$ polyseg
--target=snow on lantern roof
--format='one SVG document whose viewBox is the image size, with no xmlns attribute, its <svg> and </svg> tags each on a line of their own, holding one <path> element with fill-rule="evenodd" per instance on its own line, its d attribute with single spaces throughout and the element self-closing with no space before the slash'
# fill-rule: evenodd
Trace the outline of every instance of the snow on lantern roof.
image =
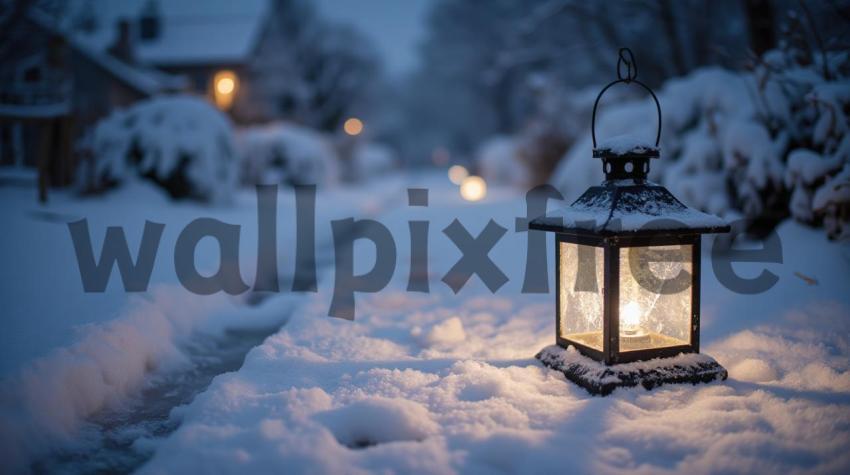
<svg viewBox="0 0 850 475">
<path fill-rule="evenodd" d="M 140 62 L 154 66 L 208 65 L 213 64 L 243 64 L 250 56 L 261 34 L 269 9 L 269 0 L 189 0 L 179 2 L 163 1 L 157 2 L 161 28 L 157 37 L 147 40 L 136 39 L 133 45 L 135 58 Z M 93 10 L 96 17 L 97 28 L 91 31 L 75 30 L 75 38 L 95 49 L 106 50 L 116 39 L 116 23 L 122 19 L 133 21 L 138 19 L 148 0 L 129 0 L 118 2 L 110 0 L 88 0 L 94 4 Z M 77 9 L 85 7 L 85 3 L 79 1 L 74 4 Z"/>
<path fill-rule="evenodd" d="M 607 138 L 601 141 L 594 149 L 594 157 L 635 155 L 655 158 L 659 158 L 659 147 L 652 142 L 644 138 L 631 134 L 624 134 Z"/>
<path fill-rule="evenodd" d="M 730 228 L 726 222 L 720 218 L 689 208 L 679 201 L 665 187 L 652 183 L 642 183 L 632 180 L 610 180 L 599 186 L 591 187 L 572 204 L 547 215 L 531 220 L 530 229 L 572 234 L 610 236 L 625 235 L 653 235 L 666 232 L 677 233 L 699 234 L 728 232 Z"/>
</svg>

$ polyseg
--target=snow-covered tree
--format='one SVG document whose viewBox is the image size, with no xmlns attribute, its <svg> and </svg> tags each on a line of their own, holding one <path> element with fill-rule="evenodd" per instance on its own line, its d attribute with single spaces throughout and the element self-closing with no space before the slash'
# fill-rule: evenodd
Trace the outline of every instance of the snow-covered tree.
<svg viewBox="0 0 850 475">
<path fill-rule="evenodd" d="M 357 31 L 347 26 L 328 22 L 318 15 L 313 4 L 304 0 L 273 0 L 273 14 L 264 33 L 269 38 L 262 45 L 250 67 L 252 89 L 246 107 L 252 110 L 261 110 L 266 117 L 285 118 L 320 130 L 331 130 L 337 127 L 348 115 L 361 110 L 372 96 L 380 70 L 376 52 L 370 41 Z"/>
</svg>

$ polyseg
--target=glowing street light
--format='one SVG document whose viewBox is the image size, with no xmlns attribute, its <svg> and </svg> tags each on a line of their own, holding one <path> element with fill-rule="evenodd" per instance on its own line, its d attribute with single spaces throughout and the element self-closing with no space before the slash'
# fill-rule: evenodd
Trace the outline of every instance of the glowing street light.
<svg viewBox="0 0 850 475">
<path fill-rule="evenodd" d="M 460 193 L 463 198 L 468 201 L 478 201 L 484 198 L 487 192 L 487 186 L 485 180 L 478 176 L 469 176 L 463 180 L 460 186 Z"/>
<path fill-rule="evenodd" d="M 450 181 L 454 184 L 460 186 L 465 178 L 469 176 L 468 170 L 464 167 L 460 165 L 452 165 L 448 170 L 448 176 Z"/>
<path fill-rule="evenodd" d="M 227 110 L 232 106 L 238 87 L 238 78 L 234 72 L 229 70 L 223 70 L 216 73 L 213 80 L 213 92 L 216 105 L 220 110 Z"/>
<path fill-rule="evenodd" d="M 363 132 L 364 126 L 363 122 L 359 118 L 353 117 L 346 120 L 343 125 L 343 129 L 345 133 L 351 136 L 356 136 Z"/>
</svg>

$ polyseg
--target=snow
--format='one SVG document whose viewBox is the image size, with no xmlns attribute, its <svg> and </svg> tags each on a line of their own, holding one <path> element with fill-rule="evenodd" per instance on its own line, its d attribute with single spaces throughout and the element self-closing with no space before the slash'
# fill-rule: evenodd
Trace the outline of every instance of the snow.
<svg viewBox="0 0 850 475">
<path fill-rule="evenodd" d="M 505 136 L 496 136 L 485 141 L 478 149 L 476 153 L 476 161 L 478 172 L 488 183 L 499 184 L 509 184 L 520 187 L 525 186 L 531 183 L 530 170 L 518 157 L 519 148 L 516 139 Z"/>
<path fill-rule="evenodd" d="M 56 20 L 37 9 L 31 9 L 29 13 L 30 18 L 46 30 L 60 32 L 75 50 L 81 53 L 95 64 L 140 93 L 149 96 L 159 93 L 176 91 L 186 89 L 187 83 L 185 78 L 171 75 L 162 71 L 137 65 L 128 64 L 112 56 L 105 50 L 112 44 L 111 42 L 101 47 L 94 47 L 62 23 L 62 19 Z M 110 23 L 107 28 L 111 32 L 115 32 L 114 23 Z"/>
<path fill-rule="evenodd" d="M 389 147 L 380 143 L 370 142 L 362 142 L 356 144 L 351 157 L 352 165 L 352 178 L 356 180 L 369 180 L 387 173 L 395 169 L 398 163 L 395 152 Z"/>
<path fill-rule="evenodd" d="M 96 161 L 94 174 L 98 187 L 113 181 L 122 182 L 134 179 L 140 175 L 150 174 L 160 180 L 169 192 L 214 202 L 223 202 L 231 199 L 235 188 L 238 160 L 234 147 L 231 126 L 227 117 L 201 98 L 177 95 L 156 98 L 139 102 L 129 108 L 117 111 L 96 124 L 89 144 Z M 170 182 L 176 177 L 186 181 L 189 189 L 184 190 Z M 87 173 L 82 172 L 83 179 L 88 178 Z"/>
<path fill-rule="evenodd" d="M 275 328 L 285 322 L 298 295 L 284 291 L 255 305 L 249 305 L 251 293 L 236 297 L 222 295 L 198 296 L 181 287 L 173 270 L 175 240 L 183 228 L 195 218 L 209 216 L 240 227 L 240 267 L 244 282 L 252 283 L 257 257 L 256 197 L 253 190 L 238 191 L 229 205 L 218 207 L 169 200 L 163 191 L 146 182 L 132 182 L 99 199 L 75 197 L 67 191 L 55 190 L 46 209 L 35 202 L 32 188 L 0 187 L 4 220 L 10 225 L 0 236 L 0 256 L 5 265 L 0 268 L 0 297 L 4 302 L 4 332 L 0 333 L 0 446 L 0 457 L 14 470 L 56 448 L 81 445 L 81 431 L 91 416 L 106 408 L 120 406 L 163 374 L 193 370 L 193 363 L 188 356 L 199 342 L 216 341 L 232 329 Z M 123 226 L 131 253 L 135 257 L 146 218 L 166 224 L 147 293 L 125 293 L 116 268 L 104 293 L 83 293 L 77 262 L 66 223 L 87 218 L 95 255 L 99 255 L 106 226 Z M 367 192 L 344 187 L 318 192 L 316 217 L 319 223 L 352 215 L 369 216 L 402 191 L 400 177 L 385 177 L 385 187 Z M 279 265 L 282 289 L 287 289 L 291 281 L 295 243 L 293 191 L 282 187 L 278 197 Z M 219 246 L 202 239 L 195 252 L 199 272 L 213 273 L 218 265 Z M 316 233 L 319 263 L 327 259 L 330 226 L 317 226 Z"/>
<path fill-rule="evenodd" d="M 456 296 L 436 281 L 458 256 L 444 240 L 433 238 L 431 294 L 404 293 L 407 256 L 400 256 L 394 280 L 380 293 L 357 296 L 358 314 L 354 321 L 326 318 L 329 288 L 307 299 L 285 327 L 250 353 L 240 371 L 216 377 L 210 389 L 174 414 L 182 424 L 172 436 L 143 444 L 155 453 L 141 473 L 213 470 L 219 472 L 272 471 L 282 466 L 293 471 L 361 473 L 379 471 L 427 473 L 534 473 L 562 471 L 566 464 L 576 473 L 748 472 L 753 471 L 842 473 L 850 467 L 846 446 L 850 441 L 848 321 L 850 306 L 845 287 L 849 261 L 840 245 L 828 244 L 820 233 L 788 222 L 779 229 L 787 250 L 784 264 L 768 266 L 781 280 L 767 294 L 738 295 L 718 285 L 708 265 L 704 266 L 703 350 L 731 370 L 728 382 L 697 386 L 673 385 L 647 392 L 643 389 L 618 390 L 608 398 L 593 398 L 532 358 L 537 351 L 552 342 L 553 296 L 519 294 L 518 277 L 492 296 L 475 277 Z M 522 213 L 524 205 L 520 199 L 489 196 L 482 204 L 466 205 L 444 194 L 424 211 L 436 229 L 457 217 L 475 234 L 491 216 L 505 226 Z M 490 255 L 511 277 L 522 270 L 522 253 L 508 251 L 524 247 L 524 235 L 509 233 Z M 380 218 L 393 230 L 403 229 L 410 212 L 396 212 Z M 742 275 L 757 275 L 764 264 L 737 264 Z M 792 271 L 819 277 L 819 286 L 807 287 Z"/>
<path fill-rule="evenodd" d="M 238 152 L 242 159 L 241 181 L 247 184 L 307 184 L 330 185 L 337 183 L 340 179 L 339 158 L 329 138 L 316 131 L 292 123 L 277 123 L 260 126 L 244 127 L 236 132 L 236 144 Z"/>
<path fill-rule="evenodd" d="M 142 63 L 159 66 L 194 64 L 203 65 L 212 63 L 225 64 L 240 64 L 248 58 L 261 34 L 266 11 L 270 8 L 268 0 L 245 0 L 238 2 L 222 0 L 203 1 L 157 2 L 163 20 L 160 38 L 153 41 L 135 41 L 135 55 Z M 137 0 L 117 2 L 105 0 L 95 0 L 92 4 L 99 28 L 91 32 L 76 31 L 74 35 L 76 40 L 96 51 L 104 51 L 114 42 L 116 35 L 115 25 L 119 19 L 137 19 L 148 0 Z M 65 18 L 68 22 L 86 6 L 85 1 L 75 1 Z"/>
<path fill-rule="evenodd" d="M 599 150 L 606 150 L 616 155 L 624 155 L 628 153 L 644 153 L 653 150 L 659 149 L 654 143 L 647 140 L 642 137 L 631 134 L 622 134 L 615 136 L 606 138 L 600 141 L 596 148 Z"/>
</svg>

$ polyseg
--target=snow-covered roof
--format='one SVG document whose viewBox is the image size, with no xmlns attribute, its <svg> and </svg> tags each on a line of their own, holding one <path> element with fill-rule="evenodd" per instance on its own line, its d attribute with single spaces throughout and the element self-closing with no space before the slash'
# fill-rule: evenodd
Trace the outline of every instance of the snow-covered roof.
<svg viewBox="0 0 850 475">
<path fill-rule="evenodd" d="M 544 216 L 534 219 L 530 224 L 530 229 L 577 234 L 596 234 L 601 236 L 656 234 L 660 231 L 699 233 L 716 233 L 729 231 L 729 225 L 720 218 L 689 208 L 676 199 L 665 187 L 651 183 L 644 184 L 628 180 L 612 181 L 589 189 L 571 205 Z"/>
<path fill-rule="evenodd" d="M 185 87 L 185 78 L 171 75 L 160 71 L 128 64 L 109 54 L 104 50 L 97 49 L 81 41 L 74 35 L 69 33 L 65 25 L 58 23 L 50 16 L 37 9 L 31 9 L 28 17 L 35 23 L 46 30 L 53 31 L 65 37 L 71 47 L 119 80 L 130 87 L 146 95 L 151 95 L 161 92 L 179 90 Z"/>
<path fill-rule="evenodd" d="M 159 37 L 144 41 L 137 39 L 133 44 L 135 57 L 139 62 L 156 66 L 161 66 L 241 63 L 251 54 L 261 33 L 263 22 L 269 9 L 268 0 L 188 0 L 184 1 L 157 1 L 161 27 Z M 104 51 L 113 44 L 117 36 L 117 22 L 122 19 L 133 21 L 138 19 L 148 0 L 127 0 L 118 2 L 109 0 L 77 0 L 69 7 L 72 11 L 66 17 L 70 23 L 81 8 L 88 8 L 85 1 L 91 1 L 96 18 L 97 28 L 90 32 L 75 30 L 74 37 L 92 48 Z"/>
</svg>

